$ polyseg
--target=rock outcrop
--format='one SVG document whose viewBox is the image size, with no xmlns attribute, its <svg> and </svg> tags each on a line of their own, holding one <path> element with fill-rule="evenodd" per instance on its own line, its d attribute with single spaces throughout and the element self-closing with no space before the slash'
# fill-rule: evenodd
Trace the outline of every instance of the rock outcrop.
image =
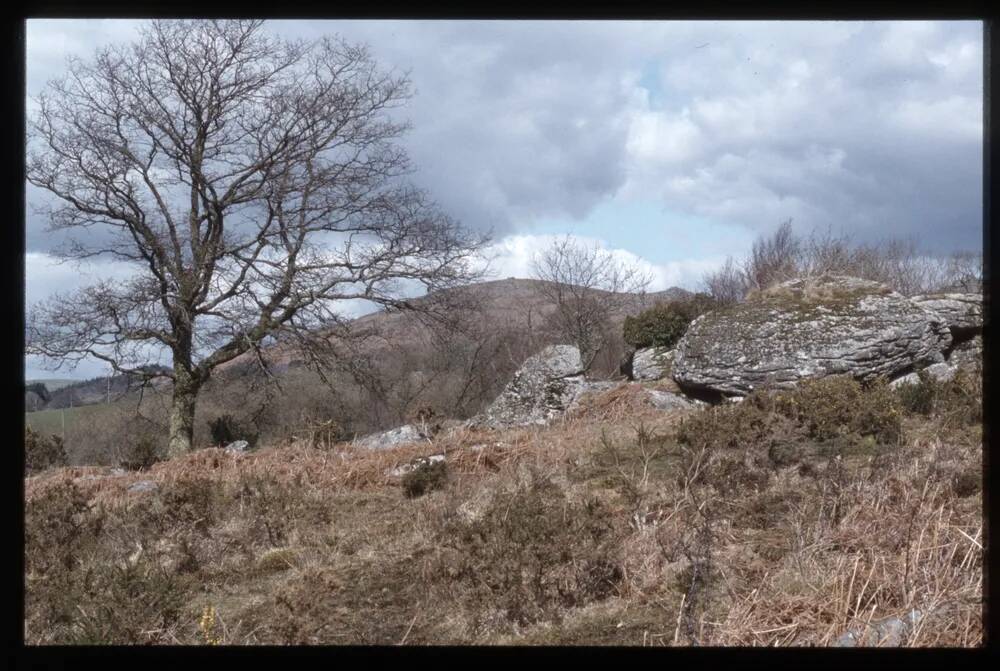
<svg viewBox="0 0 1000 671">
<path fill-rule="evenodd" d="M 579 351 L 576 347 L 568 345 L 555 345 L 547 348 L 526 360 L 503 391 L 487 409 L 470 421 L 470 425 L 500 428 L 532 424 L 545 424 L 564 413 L 582 393 L 592 390 L 592 385 L 584 377 L 584 368 Z"/>
<path fill-rule="evenodd" d="M 843 276 L 826 275 L 816 278 L 797 279 L 781 284 L 740 303 L 711 311 L 694 320 L 677 348 L 673 364 L 673 378 L 686 392 L 711 392 L 728 396 L 745 395 L 764 385 L 786 388 L 805 378 L 847 373 L 861 380 L 904 373 L 917 366 L 943 361 L 942 353 L 953 342 L 947 321 L 934 312 L 924 308 L 879 283 Z"/>
<path fill-rule="evenodd" d="M 933 311 L 943 318 L 956 340 L 969 338 L 982 329 L 982 309 L 983 299 L 982 294 L 964 293 L 942 293 L 916 296 L 912 297 L 911 301 L 923 308 Z"/>
</svg>

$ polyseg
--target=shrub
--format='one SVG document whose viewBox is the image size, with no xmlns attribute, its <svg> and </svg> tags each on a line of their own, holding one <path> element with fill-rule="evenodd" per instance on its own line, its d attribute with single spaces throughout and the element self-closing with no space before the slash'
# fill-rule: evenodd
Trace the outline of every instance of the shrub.
<svg viewBox="0 0 1000 671">
<path fill-rule="evenodd" d="M 25 475 L 31 475 L 51 467 L 64 466 L 68 463 L 64 445 L 61 437 L 54 435 L 43 435 L 26 426 L 24 447 L 25 459 Z"/>
<path fill-rule="evenodd" d="M 600 501 L 571 502 L 554 482 L 533 472 L 529 480 L 507 495 L 498 496 L 480 518 L 470 524 L 455 516 L 439 531 L 438 540 L 447 550 L 440 559 L 439 573 L 451 577 L 453 584 L 461 584 L 472 618 L 472 630 L 479 630 L 488 625 L 482 618 L 492 612 L 500 613 L 508 624 L 524 625 L 558 617 L 561 610 L 602 600 L 614 594 L 624 575 L 614 553 L 620 541 L 612 514 Z"/>
<path fill-rule="evenodd" d="M 680 340 L 693 320 L 714 307 L 717 303 L 705 294 L 696 294 L 692 297 L 668 303 L 659 303 L 635 316 L 626 317 L 623 328 L 625 342 L 638 349 L 654 346 L 671 348 Z"/>
<path fill-rule="evenodd" d="M 901 438 L 901 406 L 897 397 L 884 381 L 879 379 L 866 386 L 848 376 L 834 376 L 803 381 L 793 390 L 779 394 L 776 399 L 776 409 L 805 428 L 812 439 L 829 440 L 847 435 L 872 436 L 876 442 L 883 444 L 896 444 Z"/>
<path fill-rule="evenodd" d="M 901 406 L 909 412 L 939 419 L 943 426 L 954 427 L 970 426 L 982 421 L 982 381 L 979 372 L 960 368 L 952 379 L 940 382 L 925 371 L 918 371 L 918 383 L 901 385 L 895 392 Z"/>
<path fill-rule="evenodd" d="M 416 498 L 424 494 L 437 489 L 443 488 L 447 480 L 447 470 L 445 461 L 422 463 L 402 477 L 402 485 L 406 498 Z"/>
<path fill-rule="evenodd" d="M 161 460 L 156 443 L 150 436 L 140 436 L 135 442 L 129 445 L 123 457 L 120 462 L 120 467 L 130 470 L 145 470 Z"/>
<path fill-rule="evenodd" d="M 225 445 L 238 440 L 246 440 L 250 445 L 254 445 L 257 439 L 257 435 L 244 426 L 230 414 L 224 414 L 209 422 L 209 427 L 213 445 Z"/>
</svg>

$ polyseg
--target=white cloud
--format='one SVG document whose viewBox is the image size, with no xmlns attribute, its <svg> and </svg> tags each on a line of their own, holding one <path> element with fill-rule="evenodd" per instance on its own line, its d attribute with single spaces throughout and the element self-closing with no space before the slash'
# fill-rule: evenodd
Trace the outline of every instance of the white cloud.
<svg viewBox="0 0 1000 671">
<path fill-rule="evenodd" d="M 725 258 L 714 256 L 709 258 L 685 259 L 658 264 L 653 263 L 630 251 L 610 246 L 606 240 L 587 236 L 569 235 L 571 240 L 587 247 L 597 247 L 611 254 L 618 260 L 647 274 L 652 280 L 647 291 L 654 292 L 674 287 L 678 287 L 699 291 L 703 275 L 720 267 L 724 262 Z M 529 279 L 533 277 L 531 263 L 534 256 L 565 236 L 520 234 L 506 237 L 486 249 L 486 255 L 491 258 L 490 266 L 493 277 L 500 279 L 509 277 Z"/>
</svg>

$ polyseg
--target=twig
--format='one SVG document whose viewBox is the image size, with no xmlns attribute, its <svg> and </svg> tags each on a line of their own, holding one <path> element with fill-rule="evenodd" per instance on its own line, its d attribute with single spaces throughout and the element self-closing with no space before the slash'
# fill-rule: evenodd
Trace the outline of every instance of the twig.
<svg viewBox="0 0 1000 671">
<path fill-rule="evenodd" d="M 412 628 L 414 625 L 416 620 L 419 615 L 419 610 L 415 615 L 410 624 L 403 637 L 398 644 L 400 646 L 404 645 Z"/>
</svg>

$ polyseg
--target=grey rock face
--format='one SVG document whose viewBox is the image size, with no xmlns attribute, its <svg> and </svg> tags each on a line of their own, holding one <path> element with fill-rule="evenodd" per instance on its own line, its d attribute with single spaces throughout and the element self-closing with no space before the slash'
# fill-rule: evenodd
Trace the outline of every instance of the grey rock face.
<svg viewBox="0 0 1000 671">
<path fill-rule="evenodd" d="M 470 421 L 470 425 L 479 425 L 496 428 L 533 424 L 543 424 L 564 413 L 583 392 L 592 388 L 583 376 L 583 365 L 577 347 L 566 345 L 549 346 L 538 354 L 527 359 L 495 401 L 482 413 Z"/>
<path fill-rule="evenodd" d="M 638 349 L 633 356 L 631 380 L 658 380 L 670 375 L 675 354 L 675 350 L 668 350 L 656 347 Z"/>
<path fill-rule="evenodd" d="M 921 307 L 936 313 L 943 318 L 954 336 L 974 333 L 982 330 L 982 309 L 983 299 L 982 294 L 966 293 L 943 293 L 914 296 L 910 300 Z"/>
<path fill-rule="evenodd" d="M 695 319 L 677 347 L 673 365 L 673 379 L 685 390 L 707 390 L 728 395 L 744 395 L 765 384 L 785 389 L 806 378 L 848 373 L 858 379 L 870 379 L 880 375 L 890 377 L 913 367 L 919 361 L 931 361 L 951 344 L 951 335 L 944 319 L 879 283 L 848 277 L 827 275 L 817 278 L 799 279 L 781 284 L 744 302 L 709 312 Z"/>
<path fill-rule="evenodd" d="M 392 448 L 399 445 L 408 443 L 419 442 L 426 438 L 417 426 L 411 425 L 403 425 L 403 426 L 382 432 L 369 435 L 355 441 L 354 444 L 359 447 L 376 450 Z"/>
</svg>

